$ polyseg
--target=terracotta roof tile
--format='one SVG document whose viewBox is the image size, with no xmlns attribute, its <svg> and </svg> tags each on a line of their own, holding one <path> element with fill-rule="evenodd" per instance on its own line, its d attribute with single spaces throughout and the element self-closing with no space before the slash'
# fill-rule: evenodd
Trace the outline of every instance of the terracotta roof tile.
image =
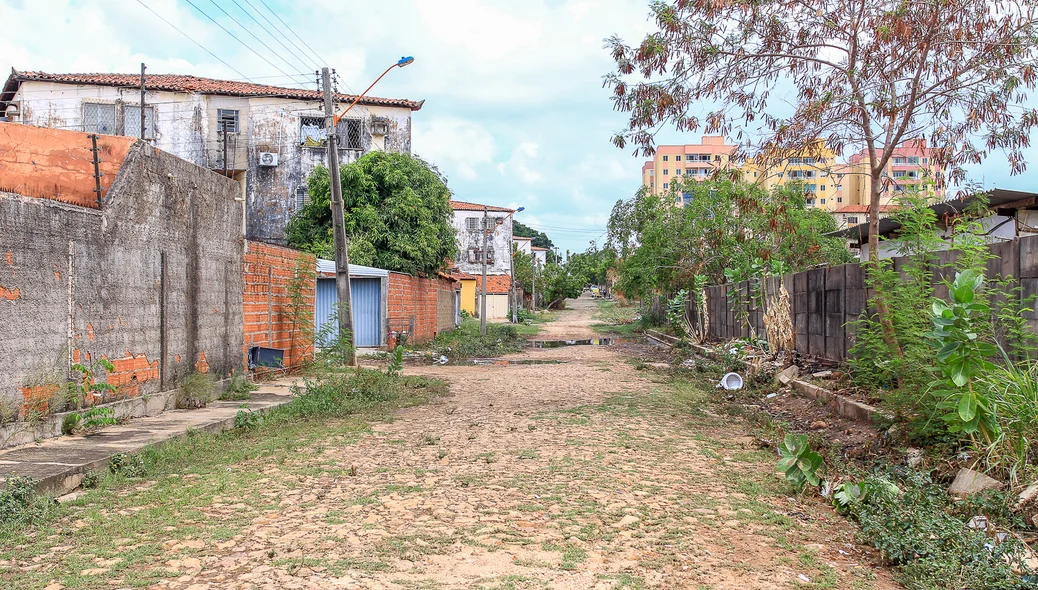
<svg viewBox="0 0 1038 590">
<path fill-rule="evenodd" d="M 146 89 L 153 90 L 250 97 L 270 97 L 317 101 L 323 100 L 323 94 L 317 90 L 297 89 L 235 81 L 211 79 L 189 75 L 167 74 L 150 74 L 145 76 Z M 94 73 L 83 73 L 55 74 L 31 71 L 14 71 L 10 78 L 20 81 L 43 81 L 61 83 L 140 88 L 140 74 Z M 369 106 L 401 107 L 419 111 L 424 102 L 405 99 L 393 99 L 367 96 L 358 103 Z M 356 95 L 336 94 L 337 102 L 348 103 L 356 99 Z"/>
<path fill-rule="evenodd" d="M 472 211 L 483 211 L 485 205 L 466 202 L 451 200 L 450 203 L 451 208 L 455 210 Z M 506 208 L 494 206 L 486 205 L 487 211 L 514 213 L 514 210 Z"/>
</svg>

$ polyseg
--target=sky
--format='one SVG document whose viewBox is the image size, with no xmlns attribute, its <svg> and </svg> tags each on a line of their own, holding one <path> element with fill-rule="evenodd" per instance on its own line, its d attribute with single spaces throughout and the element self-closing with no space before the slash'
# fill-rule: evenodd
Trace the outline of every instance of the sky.
<svg viewBox="0 0 1038 590">
<path fill-rule="evenodd" d="M 413 65 L 391 71 L 370 94 L 427 101 L 413 116 L 413 152 L 440 167 L 457 200 L 525 208 L 516 218 L 548 234 L 562 250 L 583 251 L 591 239 L 603 243 L 609 212 L 617 200 L 631 198 L 640 186 L 641 158 L 610 144 L 612 134 L 626 125 L 626 115 L 615 112 L 601 78 L 614 66 L 603 40 L 615 34 L 633 44 L 653 29 L 647 0 L 397 0 L 386 2 L 339 0 L 0 0 L 0 22 L 5 23 L 0 52 L 14 69 L 56 72 L 137 72 L 144 61 L 150 73 L 178 73 L 313 88 L 313 69 L 324 64 L 335 68 L 344 92 L 360 92 L 401 56 L 415 56 Z M 1033 174 L 1009 178 L 1004 160 L 995 156 L 971 172 L 988 187 L 1033 189 Z M 279 24 L 278 17 L 299 37 L 275 38 L 258 25 Z M 657 138 L 662 142 L 698 142 L 699 134 L 682 136 L 665 128 Z M 146 6 L 192 37 L 193 42 L 148 10 Z M 1029 161 L 1038 161 L 1038 150 L 1031 148 Z"/>
</svg>

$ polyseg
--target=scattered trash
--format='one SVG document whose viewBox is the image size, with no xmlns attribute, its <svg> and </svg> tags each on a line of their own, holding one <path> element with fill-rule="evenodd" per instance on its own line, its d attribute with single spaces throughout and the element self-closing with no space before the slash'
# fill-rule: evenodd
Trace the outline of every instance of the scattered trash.
<svg viewBox="0 0 1038 590">
<path fill-rule="evenodd" d="M 822 379 L 831 377 L 834 371 L 828 370 L 817 372 L 812 374 L 812 377 Z"/>
<path fill-rule="evenodd" d="M 743 386 L 743 380 L 741 376 L 736 373 L 727 373 L 722 378 L 718 386 L 719 388 L 723 388 L 726 390 L 740 390 Z"/>
<path fill-rule="evenodd" d="M 438 360 L 439 365 L 446 365 L 449 361 L 448 357 L 444 355 L 441 355 Z"/>
<path fill-rule="evenodd" d="M 918 468 L 922 464 L 924 457 L 924 453 L 922 449 L 914 448 L 909 448 L 906 450 L 907 458 L 907 464 L 912 468 Z"/>
<path fill-rule="evenodd" d="M 799 368 L 795 365 L 791 365 L 780 372 L 777 376 L 778 380 L 784 385 L 788 385 L 792 380 L 797 377 L 799 372 Z"/>
<path fill-rule="evenodd" d="M 803 574 L 798 574 L 797 576 L 798 580 L 804 583 L 811 583 L 811 582 L 810 578 Z"/>
<path fill-rule="evenodd" d="M 774 398 L 778 396 L 778 393 L 772 393 L 765 396 L 766 399 L 770 399 Z"/>
</svg>

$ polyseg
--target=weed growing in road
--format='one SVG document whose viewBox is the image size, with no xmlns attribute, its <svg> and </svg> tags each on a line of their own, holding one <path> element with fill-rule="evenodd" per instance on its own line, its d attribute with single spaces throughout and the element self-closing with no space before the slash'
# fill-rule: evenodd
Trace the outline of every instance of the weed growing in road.
<svg viewBox="0 0 1038 590">
<path fill-rule="evenodd" d="M 234 417 L 234 428 L 238 430 L 245 431 L 253 430 L 262 424 L 262 416 L 248 408 L 244 403 Z"/>
<path fill-rule="evenodd" d="M 232 374 L 226 387 L 219 397 L 220 400 L 239 401 L 251 399 L 251 393 L 259 387 L 249 381 L 248 376 L 239 370 L 235 370 Z"/>
<path fill-rule="evenodd" d="M 4 488 L 0 492 L 0 529 L 13 525 L 21 525 L 45 518 L 53 505 L 53 500 L 37 493 L 36 488 L 36 481 L 27 477 L 14 477 L 6 480 Z"/>
<path fill-rule="evenodd" d="M 176 400 L 176 407 L 179 409 L 193 409 L 202 408 L 208 405 L 214 398 L 215 387 L 213 379 L 209 374 L 205 373 L 196 372 L 189 375 L 177 391 Z"/>
<path fill-rule="evenodd" d="M 109 460 L 109 469 L 111 473 L 120 475 L 129 478 L 140 478 L 147 474 L 147 469 L 142 455 L 134 454 L 118 453 Z"/>
<path fill-rule="evenodd" d="M 110 407 L 94 407 L 81 413 L 77 412 L 73 412 L 66 415 L 62 422 L 62 433 L 67 435 L 76 432 L 92 432 L 109 425 L 113 425 L 118 422 L 116 418 L 114 409 Z"/>
</svg>

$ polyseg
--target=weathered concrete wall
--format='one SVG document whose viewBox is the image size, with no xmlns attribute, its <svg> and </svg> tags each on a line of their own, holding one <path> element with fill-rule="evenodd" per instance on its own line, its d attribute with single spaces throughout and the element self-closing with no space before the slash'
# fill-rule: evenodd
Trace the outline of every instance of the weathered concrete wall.
<svg viewBox="0 0 1038 590">
<path fill-rule="evenodd" d="M 0 284 L 9 294 L 0 298 L 0 361 L 6 369 L 0 373 L 0 399 L 20 399 L 38 407 L 55 385 L 67 376 L 70 362 L 109 358 L 117 368 L 107 379 L 118 387 L 115 397 L 127 397 L 170 389 L 195 370 L 224 376 L 242 365 L 242 269 L 241 206 L 233 200 L 240 190 L 235 182 L 139 142 L 131 148 L 99 211 L 10 193 L 0 193 Z"/>
<path fill-rule="evenodd" d="M 316 286 L 316 259 L 314 255 L 285 247 L 248 241 L 244 261 L 244 280 L 245 292 L 243 303 L 244 333 L 244 353 L 254 346 L 285 350 L 284 362 L 286 367 L 298 367 L 305 361 L 313 358 L 314 317 Z"/>
<path fill-rule="evenodd" d="M 483 211 L 454 210 L 452 222 L 457 234 L 460 255 L 455 265 L 461 272 L 477 275 L 481 274 L 482 267 L 478 253 L 482 248 L 483 232 L 479 229 L 483 216 Z M 493 260 L 488 266 L 487 273 L 491 275 L 509 274 L 511 269 L 512 236 L 512 219 L 502 212 L 490 212 L 488 216 L 492 225 L 495 218 L 504 220 L 501 226 L 497 227 L 487 239 L 488 248 L 493 250 Z M 471 229 L 469 219 L 477 219 L 476 229 Z"/>
</svg>

